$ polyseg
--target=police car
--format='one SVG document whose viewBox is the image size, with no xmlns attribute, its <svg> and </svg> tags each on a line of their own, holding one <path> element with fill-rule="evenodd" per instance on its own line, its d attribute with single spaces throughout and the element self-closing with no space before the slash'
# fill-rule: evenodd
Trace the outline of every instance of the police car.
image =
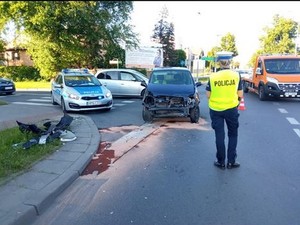
<svg viewBox="0 0 300 225">
<path fill-rule="evenodd" d="M 77 111 L 96 110 L 100 109 L 109 110 L 113 107 L 113 100 L 112 95 L 109 89 L 102 85 L 99 81 L 93 74 L 89 73 L 88 69 L 63 69 L 56 77 L 51 84 L 51 97 L 53 105 L 60 105 L 64 112 L 73 111 Z"/>
</svg>

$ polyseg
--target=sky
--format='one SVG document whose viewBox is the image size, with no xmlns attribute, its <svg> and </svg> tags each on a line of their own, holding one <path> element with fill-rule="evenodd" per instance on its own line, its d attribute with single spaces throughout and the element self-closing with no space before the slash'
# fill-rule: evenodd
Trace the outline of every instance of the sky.
<svg viewBox="0 0 300 225">
<path fill-rule="evenodd" d="M 273 27 L 273 17 L 276 13 L 286 18 L 290 18 L 300 23 L 300 13 L 297 14 L 300 8 L 300 1 L 133 1 L 133 11 L 131 15 L 131 23 L 134 27 L 133 31 L 139 34 L 140 45 L 148 46 L 151 42 L 150 37 L 153 33 L 154 27 L 160 18 L 160 13 L 165 5 L 169 13 L 168 21 L 174 23 L 176 49 L 192 49 L 193 53 L 198 54 L 202 48 L 205 54 L 213 47 L 220 44 L 220 39 L 228 33 L 234 34 L 239 55 L 233 59 L 239 61 L 242 68 L 246 66 L 254 52 L 260 48 L 259 37 L 265 35 L 264 27 Z"/>
</svg>

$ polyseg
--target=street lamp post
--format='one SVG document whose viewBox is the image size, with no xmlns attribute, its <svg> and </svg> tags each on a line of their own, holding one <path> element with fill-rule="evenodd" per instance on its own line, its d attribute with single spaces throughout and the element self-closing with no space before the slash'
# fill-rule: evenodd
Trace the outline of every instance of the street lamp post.
<svg viewBox="0 0 300 225">
<path fill-rule="evenodd" d="M 297 55 L 298 45 L 299 31 L 299 27 L 297 22 L 297 31 L 295 41 L 295 55 Z"/>
</svg>

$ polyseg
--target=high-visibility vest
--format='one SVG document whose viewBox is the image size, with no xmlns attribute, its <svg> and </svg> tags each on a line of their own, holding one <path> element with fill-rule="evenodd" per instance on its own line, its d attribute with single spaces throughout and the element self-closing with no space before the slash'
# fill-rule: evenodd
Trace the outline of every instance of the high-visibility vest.
<svg viewBox="0 0 300 225">
<path fill-rule="evenodd" d="M 237 107 L 239 103 L 237 91 L 240 78 L 239 74 L 233 71 L 229 70 L 222 70 L 215 73 L 211 74 L 210 79 L 211 94 L 209 100 L 209 108 L 210 108 L 216 111 L 221 111 L 232 108 Z"/>
</svg>

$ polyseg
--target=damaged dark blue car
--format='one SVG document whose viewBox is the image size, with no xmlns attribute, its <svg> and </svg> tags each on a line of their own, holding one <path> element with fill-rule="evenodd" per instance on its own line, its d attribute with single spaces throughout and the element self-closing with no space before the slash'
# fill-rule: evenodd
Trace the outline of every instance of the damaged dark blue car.
<svg viewBox="0 0 300 225">
<path fill-rule="evenodd" d="M 142 102 L 143 108 L 142 116 L 145 122 L 152 122 L 154 118 L 179 117 L 189 117 L 192 124 L 193 123 L 198 123 L 200 116 L 200 96 L 197 87 L 201 86 L 201 82 L 195 82 L 190 71 L 186 68 L 180 67 L 161 67 L 159 68 L 154 68 L 150 75 L 148 84 L 144 82 L 141 85 L 146 87 Z"/>
</svg>

